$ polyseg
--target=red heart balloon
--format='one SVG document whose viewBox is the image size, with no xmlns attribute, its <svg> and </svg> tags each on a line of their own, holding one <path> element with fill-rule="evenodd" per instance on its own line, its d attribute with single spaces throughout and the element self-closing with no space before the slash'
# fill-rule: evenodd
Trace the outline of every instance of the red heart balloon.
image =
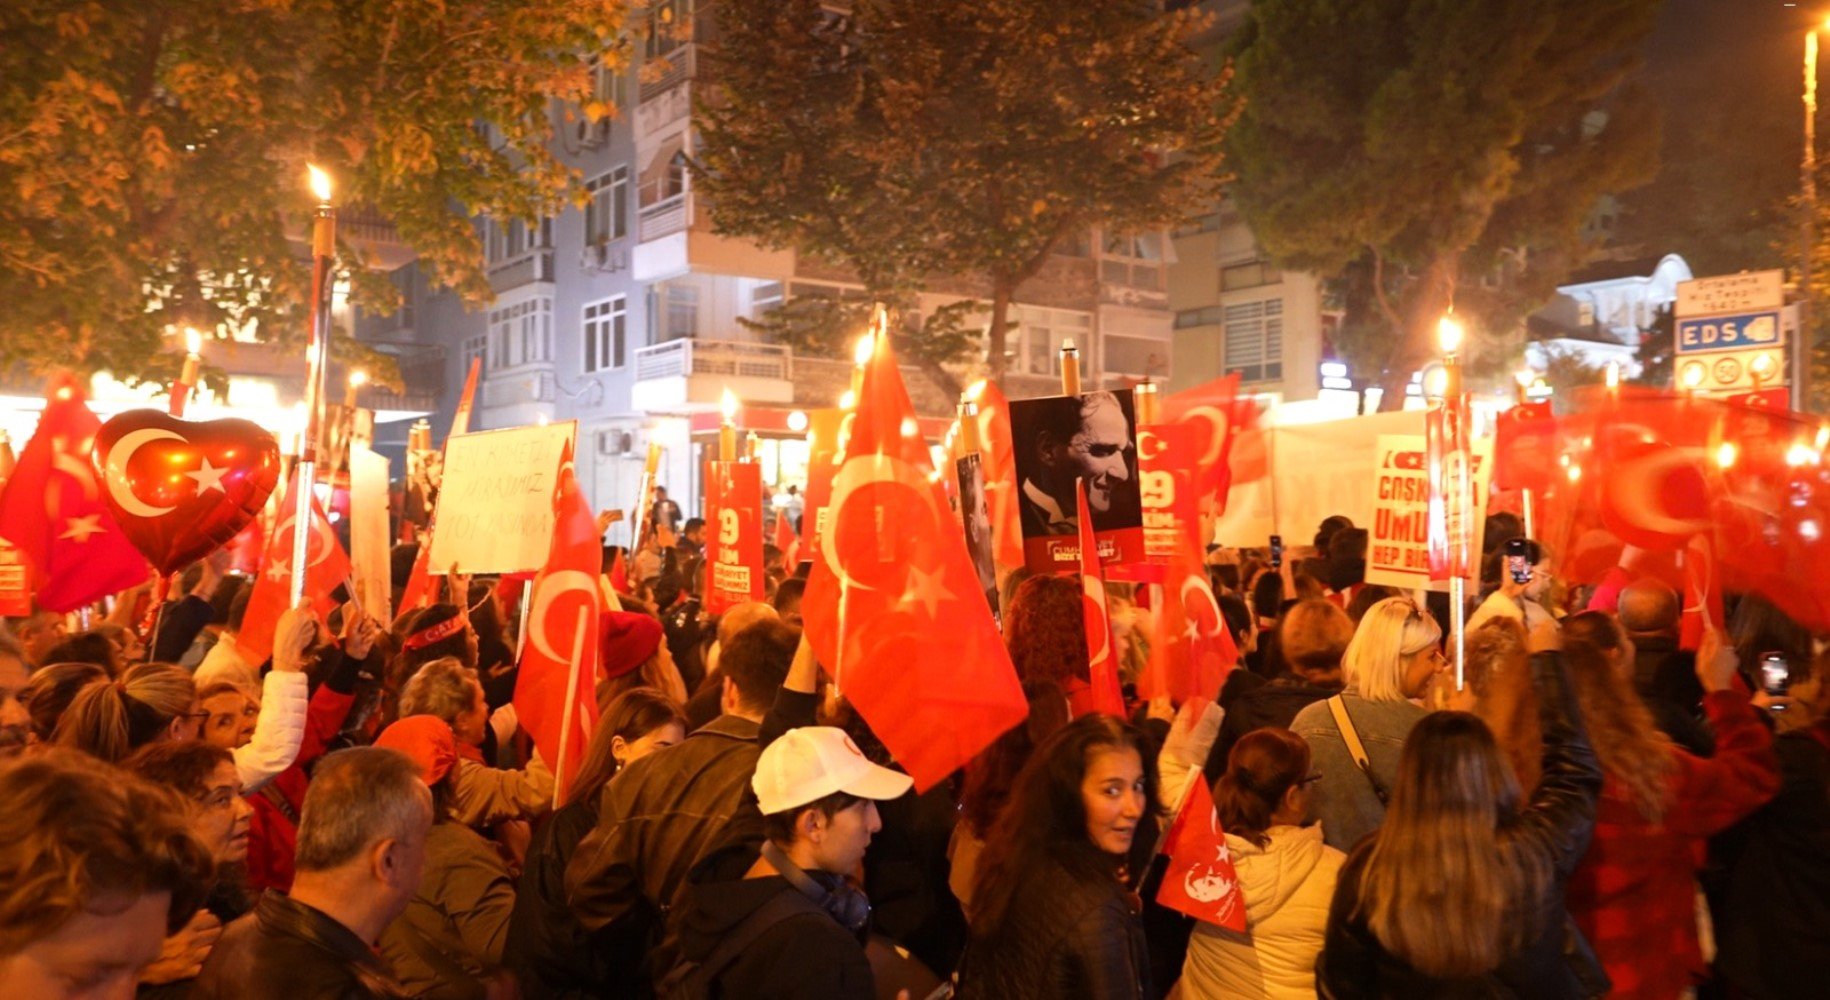
<svg viewBox="0 0 1830 1000">
<path fill-rule="evenodd" d="M 279 454 L 276 438 L 252 422 L 235 418 L 196 422 L 179 419 L 155 409 L 127 410 L 104 423 L 94 438 L 92 459 L 104 488 L 104 499 L 124 533 L 160 574 L 173 573 L 230 541 L 260 512 L 278 482 Z"/>
</svg>

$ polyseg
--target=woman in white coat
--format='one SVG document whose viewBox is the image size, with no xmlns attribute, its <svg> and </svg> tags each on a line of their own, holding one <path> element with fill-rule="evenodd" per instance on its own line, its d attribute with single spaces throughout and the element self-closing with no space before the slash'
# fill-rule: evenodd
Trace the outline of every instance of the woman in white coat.
<svg viewBox="0 0 1830 1000">
<path fill-rule="evenodd" d="M 1198 923 L 1192 934 L 1177 995 L 1183 1000 L 1199 998 L 1314 998 L 1314 963 L 1322 947 L 1330 903 L 1345 854 L 1324 844 L 1319 825 L 1307 824 L 1310 787 L 1316 779 L 1307 742 L 1286 728 L 1262 728 L 1240 738 L 1229 753 L 1227 770 L 1212 789 L 1216 812 L 1227 841 L 1247 910 L 1247 930 L 1241 934 L 1207 923 Z"/>
</svg>

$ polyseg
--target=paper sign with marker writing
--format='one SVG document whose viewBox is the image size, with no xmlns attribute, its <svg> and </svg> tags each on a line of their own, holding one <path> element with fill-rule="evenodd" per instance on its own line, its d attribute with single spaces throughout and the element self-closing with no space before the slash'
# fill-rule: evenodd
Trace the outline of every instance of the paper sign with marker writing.
<svg viewBox="0 0 1830 1000">
<path fill-rule="evenodd" d="M 576 422 L 568 422 L 452 436 L 447 441 L 429 560 L 431 572 L 443 575 L 455 565 L 462 574 L 536 572 L 546 560 L 553 529 L 553 505 L 561 454 L 576 435 Z"/>
</svg>

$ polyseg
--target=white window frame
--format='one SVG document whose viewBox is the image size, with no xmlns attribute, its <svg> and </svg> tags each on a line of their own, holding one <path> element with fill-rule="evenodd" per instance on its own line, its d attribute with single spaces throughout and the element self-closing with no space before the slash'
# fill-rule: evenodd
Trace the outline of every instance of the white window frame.
<svg viewBox="0 0 1830 1000">
<path fill-rule="evenodd" d="M 585 240 L 587 245 L 604 245 L 627 236 L 629 231 L 629 166 L 621 165 L 591 179 L 585 185 L 592 198 L 586 208 L 586 233 Z"/>
<path fill-rule="evenodd" d="M 489 367 L 499 370 L 552 362 L 552 318 L 553 300 L 550 296 L 538 295 L 511 302 L 500 302 L 488 312 L 488 333 L 491 349 Z"/>
<path fill-rule="evenodd" d="M 1014 370 L 1025 374 L 1060 376 L 1060 348 L 1065 341 L 1072 340 L 1081 353 L 1083 364 L 1090 358 L 1093 344 L 1093 318 L 1090 312 L 1013 304 L 1012 317 L 1018 325 L 1010 338 L 1017 354 Z"/>
<path fill-rule="evenodd" d="M 627 296 L 615 296 L 587 304 L 582 309 L 584 368 L 587 373 L 622 369 L 627 364 Z"/>
<path fill-rule="evenodd" d="M 1234 302 L 1226 305 L 1222 334 L 1222 375 L 1239 371 L 1242 383 L 1278 382 L 1283 380 L 1283 298 L 1275 297 Z M 1239 344 L 1235 347 L 1235 336 L 1239 337 Z"/>
</svg>

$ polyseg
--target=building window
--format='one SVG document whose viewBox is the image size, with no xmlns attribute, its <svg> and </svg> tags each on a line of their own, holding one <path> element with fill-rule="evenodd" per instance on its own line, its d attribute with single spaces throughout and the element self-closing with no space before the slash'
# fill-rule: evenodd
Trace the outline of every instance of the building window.
<svg viewBox="0 0 1830 1000">
<path fill-rule="evenodd" d="M 1138 234 L 1106 234 L 1102 243 L 1101 279 L 1107 282 L 1150 291 L 1162 291 L 1164 286 L 1164 265 L 1163 240 L 1160 233 Z"/>
<path fill-rule="evenodd" d="M 463 346 L 462 362 L 464 371 L 467 373 L 473 361 L 480 362 L 485 361 L 488 343 L 487 335 L 478 335 L 465 339 Z"/>
<path fill-rule="evenodd" d="M 1226 306 L 1224 318 L 1224 374 L 1238 372 L 1244 382 L 1277 381 L 1282 379 L 1281 353 L 1282 349 L 1282 299 L 1277 298 Z"/>
<path fill-rule="evenodd" d="M 494 219 L 486 221 L 485 234 L 486 261 L 492 265 L 519 257 L 532 250 L 551 247 L 551 220 L 542 219 L 532 228 L 520 219 L 513 219 L 505 223 Z"/>
<path fill-rule="evenodd" d="M 648 288 L 647 304 L 649 343 L 657 343 L 696 336 L 698 331 L 699 305 L 699 290 L 696 285 L 665 283 Z"/>
<path fill-rule="evenodd" d="M 1013 336 L 1014 349 L 1017 353 L 1017 369 L 1025 373 L 1039 375 L 1060 375 L 1059 351 L 1064 343 L 1071 340 L 1082 352 L 1083 368 L 1090 357 L 1092 317 L 1090 313 L 1018 305 L 1013 311 L 1018 327 Z"/>
<path fill-rule="evenodd" d="M 527 364 L 550 362 L 552 358 L 552 300 L 548 298 L 535 298 L 494 309 L 489 312 L 490 367 L 498 369 Z"/>
<path fill-rule="evenodd" d="M 785 287 L 782 281 L 769 281 L 757 284 L 751 291 L 751 319 L 758 320 L 780 308 L 784 301 Z"/>
<path fill-rule="evenodd" d="M 609 65 L 600 56 L 592 59 L 593 95 L 596 100 L 606 103 L 617 109 L 626 108 L 628 104 L 627 75 L 622 68 Z"/>
<path fill-rule="evenodd" d="M 583 310 L 584 368 L 586 372 L 623 368 L 625 362 L 626 340 L 626 297 L 619 296 L 587 305 Z"/>
<path fill-rule="evenodd" d="M 1227 266 L 1221 268 L 1221 291 L 1231 291 L 1278 283 L 1281 281 L 1281 272 L 1267 260 L 1255 260 Z"/>
<path fill-rule="evenodd" d="M 1181 329 L 1203 326 L 1218 326 L 1224 322 L 1224 308 L 1219 306 L 1210 306 L 1205 308 L 1186 310 L 1176 313 L 1174 328 Z"/>
<path fill-rule="evenodd" d="M 626 236 L 628 231 L 628 204 L 629 172 L 627 166 L 621 166 L 587 181 L 586 189 L 591 199 L 586 209 L 586 245 L 601 245 Z"/>
<path fill-rule="evenodd" d="M 692 0 L 658 0 L 651 7 L 647 22 L 644 49 L 645 56 L 649 59 L 663 58 L 691 40 L 692 20 Z"/>
</svg>

